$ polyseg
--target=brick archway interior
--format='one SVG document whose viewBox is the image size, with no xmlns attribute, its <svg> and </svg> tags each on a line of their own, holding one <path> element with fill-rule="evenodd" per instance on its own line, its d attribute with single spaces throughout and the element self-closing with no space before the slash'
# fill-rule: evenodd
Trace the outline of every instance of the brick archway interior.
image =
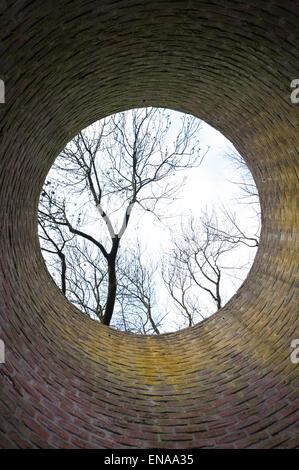
<svg viewBox="0 0 299 470">
<path fill-rule="evenodd" d="M 1 172 L 0 206 L 2 227 L 0 236 L 1 258 L 0 332 L 6 348 L 6 362 L 0 365 L 0 446 L 18 448 L 109 448 L 132 447 L 138 448 L 263 447 L 297 447 L 295 430 L 298 419 L 298 366 L 290 362 L 290 343 L 298 334 L 298 314 L 294 281 L 298 259 L 295 249 L 295 222 L 298 158 L 298 106 L 290 101 L 290 83 L 298 74 L 298 52 L 295 39 L 298 20 L 293 1 L 262 3 L 228 0 L 215 3 L 198 1 L 123 1 L 85 2 L 81 0 L 50 2 L 22 0 L 2 7 L 0 78 L 5 81 L 6 103 L 0 105 Z M 127 334 L 96 324 L 79 313 L 62 295 L 48 274 L 41 255 L 37 234 L 36 208 L 42 184 L 52 163 L 64 146 L 80 129 L 105 116 L 122 110 L 144 106 L 162 106 L 194 114 L 222 132 L 245 158 L 254 177 L 260 194 L 263 227 L 259 251 L 248 277 L 238 292 L 225 307 L 206 321 L 190 329 L 157 337 L 143 337 Z"/>
</svg>

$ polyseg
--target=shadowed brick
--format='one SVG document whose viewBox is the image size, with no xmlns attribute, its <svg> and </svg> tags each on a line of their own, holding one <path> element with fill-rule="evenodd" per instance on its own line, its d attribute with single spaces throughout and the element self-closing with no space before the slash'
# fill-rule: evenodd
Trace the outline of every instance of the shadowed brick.
<svg viewBox="0 0 299 470">
<path fill-rule="evenodd" d="M 298 104 L 290 103 L 291 81 L 299 77 L 297 37 L 299 15 L 293 0 L 267 2 L 222 0 L 216 2 L 167 0 L 141 0 L 106 1 L 61 0 L 58 8 L 55 2 L 21 0 L 1 3 L 0 10 L 0 79 L 5 82 L 5 103 L 0 106 L 0 337 L 5 343 L 6 364 L 0 364 L 0 448 L 297 448 L 296 428 L 298 413 L 298 366 L 290 361 L 290 342 L 298 337 L 298 289 L 295 283 L 299 261 L 295 237 L 298 184 Z M 40 249 L 37 231 L 37 210 L 40 191 L 49 170 L 60 151 L 79 131 L 95 121 L 118 111 L 145 106 L 160 106 L 194 114 L 224 134 L 244 157 L 256 181 L 262 209 L 262 232 L 257 256 L 245 282 L 224 308 L 200 324 L 172 334 L 145 337 L 124 333 L 99 324 L 84 315 L 66 300 L 48 273 Z"/>
</svg>

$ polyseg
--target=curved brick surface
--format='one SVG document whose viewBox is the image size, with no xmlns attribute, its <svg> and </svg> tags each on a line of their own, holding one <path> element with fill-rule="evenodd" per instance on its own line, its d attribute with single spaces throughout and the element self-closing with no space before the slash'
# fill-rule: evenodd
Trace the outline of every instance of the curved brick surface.
<svg viewBox="0 0 299 470">
<path fill-rule="evenodd" d="M 0 365 L 0 447 L 5 448 L 81 448 L 162 447 L 166 448 L 209 447 L 298 447 L 298 366 L 290 361 L 290 341 L 299 336 L 295 278 L 298 259 L 295 249 L 295 220 L 298 160 L 298 105 L 290 102 L 290 81 L 298 77 L 298 13 L 293 0 L 264 2 L 228 0 L 215 2 L 166 0 L 85 1 L 81 0 L 51 2 L 21 0 L 1 3 L 0 79 L 6 80 L 6 105 L 0 104 L 1 168 L 0 172 L 1 254 L 1 335 L 6 345 L 6 363 Z M 260 248 L 251 272 L 236 296 L 217 314 L 193 328 L 159 337 L 140 337 L 119 332 L 95 323 L 75 311 L 62 295 L 49 276 L 40 252 L 37 234 L 36 212 L 40 190 L 51 164 L 67 142 L 82 128 L 103 116 L 122 110 L 146 105 L 164 106 L 195 114 L 219 130 L 231 140 L 246 159 L 255 178 L 261 198 L 263 225 Z"/>
</svg>

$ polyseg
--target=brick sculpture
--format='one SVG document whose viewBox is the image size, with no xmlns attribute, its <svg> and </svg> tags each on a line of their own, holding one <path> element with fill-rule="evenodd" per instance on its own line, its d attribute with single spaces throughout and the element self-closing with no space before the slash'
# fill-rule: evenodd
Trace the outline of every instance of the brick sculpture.
<svg viewBox="0 0 299 470">
<path fill-rule="evenodd" d="M 5 362 L 0 364 L 0 448 L 226 448 L 295 448 L 298 444 L 298 364 L 290 360 L 292 341 L 298 337 L 298 292 L 294 281 L 298 264 L 295 241 L 295 225 L 299 139 L 298 126 L 299 104 L 291 101 L 291 82 L 298 77 L 298 11 L 293 0 L 267 2 L 227 0 L 214 2 L 166 0 L 85 1 L 81 0 L 51 2 L 20 0 L 16 2 L 2 2 L 0 9 L 0 78 L 5 86 L 5 103 L 0 103 L 0 194 L 1 230 L 0 336 L 5 346 Z M 226 306 L 201 324 L 175 333 L 145 337 L 128 334 L 98 324 L 78 312 L 63 296 L 47 271 L 40 250 L 37 232 L 37 205 L 43 182 L 54 160 L 66 143 L 82 129 L 96 120 L 119 111 L 143 106 L 161 106 L 191 113 L 203 119 L 229 138 L 246 160 L 258 187 L 262 210 L 262 234 L 257 256 L 246 281 Z"/>
</svg>

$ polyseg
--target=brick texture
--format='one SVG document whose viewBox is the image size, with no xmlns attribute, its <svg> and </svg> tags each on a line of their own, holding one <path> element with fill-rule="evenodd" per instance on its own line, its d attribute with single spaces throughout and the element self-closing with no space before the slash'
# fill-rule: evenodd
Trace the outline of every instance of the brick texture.
<svg viewBox="0 0 299 470">
<path fill-rule="evenodd" d="M 298 77 L 298 11 L 293 0 L 267 2 L 226 0 L 208 2 L 193 0 L 58 1 L 20 0 L 16 2 L 0 2 L 0 79 L 5 80 L 6 104 L 0 104 L 0 312 L 0 336 L 6 344 L 6 364 L 0 364 L 0 448 L 293 448 L 298 446 L 298 366 L 290 361 L 291 340 L 298 337 L 298 293 L 295 282 L 299 259 L 295 239 L 299 135 L 298 130 L 298 105 L 290 102 L 290 82 Z M 158 337 L 142 337 L 123 333 L 95 323 L 76 310 L 62 295 L 47 271 L 39 248 L 36 211 L 42 184 L 55 158 L 69 140 L 82 129 L 96 120 L 118 111 L 143 106 L 163 106 L 194 114 L 221 131 L 245 158 L 257 183 L 262 207 L 262 230 L 260 246 L 253 266 L 244 284 L 226 306 L 210 318 L 192 328 Z"/>
</svg>

